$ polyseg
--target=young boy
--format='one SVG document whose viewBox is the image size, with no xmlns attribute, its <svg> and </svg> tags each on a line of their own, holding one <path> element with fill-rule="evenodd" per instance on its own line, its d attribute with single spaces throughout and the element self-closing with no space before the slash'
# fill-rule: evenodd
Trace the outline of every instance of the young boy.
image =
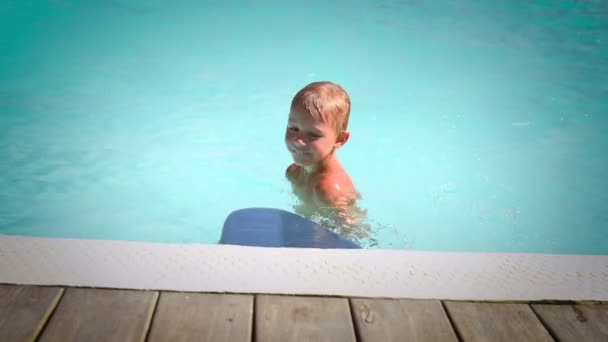
<svg viewBox="0 0 608 342">
<path fill-rule="evenodd" d="M 356 224 L 357 214 L 361 212 L 355 208 L 355 202 L 359 195 L 346 172 L 339 163 L 335 152 L 348 141 L 350 134 L 347 130 L 351 104 L 348 95 L 342 87 L 332 82 L 312 82 L 299 91 L 292 100 L 288 123 L 285 135 L 285 143 L 295 162 L 286 169 L 286 176 L 292 185 L 293 191 L 300 201 L 299 205 L 295 207 L 296 213 L 309 218 L 318 215 L 324 222 L 328 222 L 336 228 L 351 235 L 350 229 Z"/>
</svg>

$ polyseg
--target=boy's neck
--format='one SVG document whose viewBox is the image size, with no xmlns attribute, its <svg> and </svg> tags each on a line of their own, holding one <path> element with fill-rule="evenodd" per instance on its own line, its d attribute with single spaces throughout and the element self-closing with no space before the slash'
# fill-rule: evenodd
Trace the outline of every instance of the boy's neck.
<svg viewBox="0 0 608 342">
<path fill-rule="evenodd" d="M 304 171 L 309 175 L 313 174 L 318 173 L 326 169 L 331 165 L 338 162 L 336 154 L 333 152 L 326 157 L 315 164 L 306 166 L 303 166 Z"/>
</svg>

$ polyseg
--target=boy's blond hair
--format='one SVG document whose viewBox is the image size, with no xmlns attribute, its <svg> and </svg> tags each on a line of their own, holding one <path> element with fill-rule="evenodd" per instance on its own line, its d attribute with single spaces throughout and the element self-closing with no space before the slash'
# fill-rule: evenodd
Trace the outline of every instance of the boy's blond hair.
<svg viewBox="0 0 608 342">
<path fill-rule="evenodd" d="M 314 119 L 330 124 L 335 130 L 337 135 L 346 131 L 348 124 L 351 106 L 350 98 L 346 92 L 340 85 L 327 81 L 312 82 L 300 90 L 294 97 L 291 103 L 291 109 L 303 109 L 310 113 Z"/>
</svg>

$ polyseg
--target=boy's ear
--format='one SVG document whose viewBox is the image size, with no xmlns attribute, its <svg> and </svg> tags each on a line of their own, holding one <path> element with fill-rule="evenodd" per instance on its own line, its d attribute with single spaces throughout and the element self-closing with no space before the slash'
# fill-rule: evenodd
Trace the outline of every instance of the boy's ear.
<svg viewBox="0 0 608 342">
<path fill-rule="evenodd" d="M 335 146 L 338 147 L 340 147 L 344 145 L 348 140 L 350 136 L 350 132 L 346 131 L 345 131 L 338 135 Z"/>
</svg>

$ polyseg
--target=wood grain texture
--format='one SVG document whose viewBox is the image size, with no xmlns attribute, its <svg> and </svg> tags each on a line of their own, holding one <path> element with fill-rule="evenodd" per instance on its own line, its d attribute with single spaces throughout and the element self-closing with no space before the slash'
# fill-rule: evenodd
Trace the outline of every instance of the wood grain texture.
<svg viewBox="0 0 608 342">
<path fill-rule="evenodd" d="M 358 333 L 362 342 L 389 341 L 457 341 L 456 335 L 442 306 L 440 301 L 434 300 L 413 300 L 365 299 L 351 299 L 352 308 Z"/>
<path fill-rule="evenodd" d="M 33 341 L 38 335 L 40 331 L 55 308 L 63 293 L 63 288 L 53 287 L 25 286 L 13 285 L 0 285 L 0 341 Z"/>
<path fill-rule="evenodd" d="M 533 304 L 533 308 L 539 316 L 542 322 L 552 331 L 556 338 L 562 341 L 574 341 L 578 342 L 583 341 L 608 341 L 608 304 L 568 305 L 541 305 Z"/>
<path fill-rule="evenodd" d="M 355 335 L 348 300 L 341 298 L 276 296 L 261 295 L 256 298 L 255 316 L 256 320 L 255 325 L 256 341 L 278 341 L 282 342 L 293 341 L 330 341 L 334 342 L 341 341 L 355 341 Z"/>
<path fill-rule="evenodd" d="M 151 318 L 158 296 L 157 292 L 121 290 L 116 290 L 81 288 L 68 288 L 65 293 L 55 312 L 40 337 L 40 341 L 144 341 L 150 324 Z"/>
<path fill-rule="evenodd" d="M 452 302 L 446 300 L 445 305 L 455 327 L 464 341 L 553 341 L 551 336 L 538 319 L 530 307 L 526 304 L 492 303 Z"/>
<path fill-rule="evenodd" d="M 252 333 L 253 309 L 253 296 L 245 295 L 237 295 L 163 292 L 160 296 L 148 341 L 236 341 L 250 341 Z"/>
</svg>

